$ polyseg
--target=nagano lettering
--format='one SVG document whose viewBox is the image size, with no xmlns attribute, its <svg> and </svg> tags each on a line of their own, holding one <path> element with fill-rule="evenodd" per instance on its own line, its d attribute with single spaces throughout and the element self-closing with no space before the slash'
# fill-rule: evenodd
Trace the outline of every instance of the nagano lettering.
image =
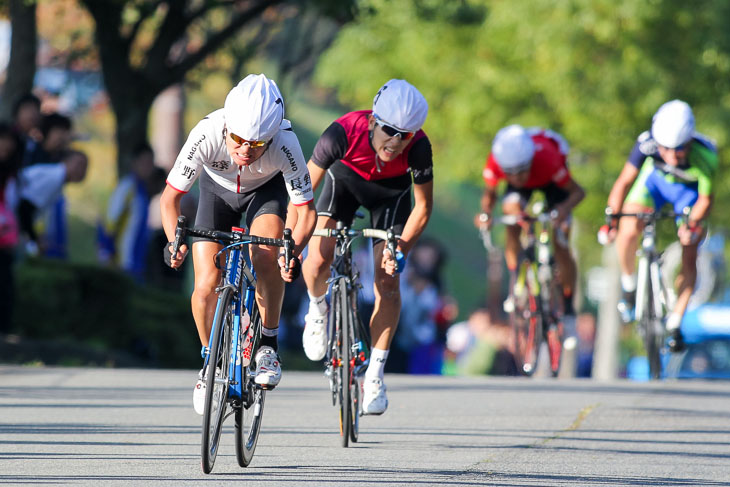
<svg viewBox="0 0 730 487">
<path fill-rule="evenodd" d="M 298 167 L 294 158 L 291 152 L 286 146 L 282 145 L 281 148 L 282 152 L 284 153 L 288 160 L 293 171 L 297 171 Z"/>
<path fill-rule="evenodd" d="M 199 140 L 194 143 L 187 157 L 188 160 L 192 160 L 194 155 L 197 150 L 198 146 L 205 140 L 206 136 L 203 134 Z"/>
</svg>

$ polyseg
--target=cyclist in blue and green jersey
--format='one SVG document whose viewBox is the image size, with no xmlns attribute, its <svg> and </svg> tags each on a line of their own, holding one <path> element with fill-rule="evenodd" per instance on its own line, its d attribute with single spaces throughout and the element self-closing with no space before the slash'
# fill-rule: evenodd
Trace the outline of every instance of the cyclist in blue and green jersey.
<svg viewBox="0 0 730 487">
<path fill-rule="evenodd" d="M 607 206 L 614 213 L 631 213 L 658 210 L 666 204 L 671 204 L 676 214 L 688 207 L 692 208 L 687 218 L 678 224 L 678 237 L 682 247 L 682 265 L 675 284 L 677 288 L 677 301 L 666 321 L 666 328 L 670 335 L 669 345 L 674 352 L 684 349 L 680 325 L 694 288 L 697 274 L 696 264 L 698 248 L 706 233 L 705 222 L 710 212 L 713 196 L 713 187 L 718 165 L 717 149 L 707 137 L 695 131 L 695 119 L 689 104 L 679 100 L 672 100 L 662 105 L 653 117 L 651 131 L 640 134 L 622 171 L 609 194 Z M 615 238 L 621 271 L 622 299 L 619 306 L 624 321 L 632 320 L 636 289 L 635 258 L 643 225 L 635 218 L 622 218 L 616 228 L 610 228 L 608 233 L 609 241 Z"/>
</svg>

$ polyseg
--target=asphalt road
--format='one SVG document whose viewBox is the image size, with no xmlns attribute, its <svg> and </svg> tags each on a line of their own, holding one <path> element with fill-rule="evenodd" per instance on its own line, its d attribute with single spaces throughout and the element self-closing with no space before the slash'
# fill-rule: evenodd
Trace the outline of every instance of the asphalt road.
<svg viewBox="0 0 730 487">
<path fill-rule="evenodd" d="M 108 369 L 28 368 L 0 366 L 0 485 L 163 485 L 339 486 L 394 485 L 417 486 L 488 485 L 513 486 L 688 486 L 730 486 L 730 382 L 601 383 L 589 381 L 476 377 L 388 376 L 390 407 L 384 416 L 362 418 L 360 442 L 348 449 L 340 447 L 336 408 L 332 408 L 327 383 L 321 374 L 285 372 L 281 385 L 267 396 L 263 429 L 252 465 L 242 470 L 235 460 L 231 417 L 212 475 L 203 474 L 200 467 L 200 417 L 193 412 L 191 397 L 196 371 Z"/>
</svg>

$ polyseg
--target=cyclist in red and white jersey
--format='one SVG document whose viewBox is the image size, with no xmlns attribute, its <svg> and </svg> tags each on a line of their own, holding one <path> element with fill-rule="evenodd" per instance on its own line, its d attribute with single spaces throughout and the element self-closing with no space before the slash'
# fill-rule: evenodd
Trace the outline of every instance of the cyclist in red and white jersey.
<svg viewBox="0 0 730 487">
<path fill-rule="evenodd" d="M 503 179 L 508 183 L 502 199 L 502 212 L 506 215 L 519 215 L 524 211 L 533 191 L 538 190 L 544 194 L 548 210 L 555 210 L 554 228 L 562 231 L 566 239 L 553 238 L 555 257 L 561 277 L 564 299 L 564 335 L 567 339 L 575 336 L 575 312 L 573 304 L 573 297 L 577 276 L 576 264 L 570 249 L 566 244 L 570 229 L 572 209 L 585 197 L 584 189 L 572 178 L 566 163 L 569 146 L 563 137 L 550 130 L 539 128 L 526 128 L 515 124 L 503 128 L 496 134 L 483 174 L 486 185 L 481 201 L 482 214 L 477 216 L 476 225 L 490 224 L 493 211 L 498 199 L 497 186 Z M 517 269 L 521 227 L 509 225 L 506 230 L 505 260 L 513 281 Z"/>
<path fill-rule="evenodd" d="M 170 173 L 160 201 L 163 226 L 169 242 L 173 242 L 182 196 L 200 179 L 200 195 L 195 226 L 215 230 L 229 231 L 240 224 L 243 213 L 250 233 L 261 237 L 282 238 L 289 196 L 297 218 L 292 234 L 295 244 L 289 271 L 285 271 L 284 257 L 278 256 L 278 247 L 250 246 L 251 259 L 257 274 L 256 300 L 260 310 L 263 324 L 261 345 L 255 359 L 257 366 L 256 383 L 272 387 L 280 383 L 281 371 L 277 350 L 278 325 L 284 291 L 284 281 L 292 282 L 300 272 L 299 256 L 312 234 L 316 218 L 311 181 L 298 140 L 284 114 L 283 98 L 275 82 L 262 75 L 248 75 L 228 93 L 223 108 L 209 114 L 193 128 Z M 218 242 L 197 237 L 192 244 L 195 284 L 191 300 L 193 315 L 203 347 L 207 346 L 217 298 L 215 291 L 221 273 L 214 264 L 214 256 L 222 248 Z M 172 256 L 172 247 L 169 243 L 164 249 L 165 258 L 174 269 L 181 265 L 188 251 L 184 244 L 176 256 Z M 194 407 L 199 414 L 203 413 L 204 386 L 202 370 L 194 394 Z"/>
<path fill-rule="evenodd" d="M 401 304 L 398 273 L 402 270 L 407 255 L 425 228 L 433 208 L 433 167 L 431 145 L 425 133 L 421 130 L 428 112 L 427 102 L 417 89 L 404 80 L 393 79 L 383 85 L 374 98 L 373 109 L 350 112 L 335 120 L 325 131 L 317 143 L 308 165 L 314 187 L 324 184 L 317 203 L 317 228 L 335 228 L 337 220 L 351 224 L 358 207 L 363 206 L 370 211 L 372 228 L 384 229 L 393 226 L 396 233 L 401 235 L 395 257 L 386 250 L 382 240 L 374 242 L 375 270 L 374 282 L 375 302 L 370 324 L 373 347 L 363 386 L 363 412 L 367 414 L 383 414 L 388 404 L 384 381 L 384 368 L 399 319 Z M 303 264 L 303 273 L 310 299 L 303 339 L 305 354 L 312 360 L 320 360 L 325 356 L 327 341 L 327 305 L 325 297 L 334 251 L 334 240 L 313 237 Z M 412 207 L 411 192 L 415 200 Z"/>
</svg>

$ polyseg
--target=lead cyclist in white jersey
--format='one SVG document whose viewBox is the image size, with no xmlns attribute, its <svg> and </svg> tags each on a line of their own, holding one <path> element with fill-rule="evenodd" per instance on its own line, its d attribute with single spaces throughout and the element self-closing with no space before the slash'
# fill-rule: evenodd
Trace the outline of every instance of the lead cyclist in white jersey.
<svg viewBox="0 0 730 487">
<path fill-rule="evenodd" d="M 195 226 L 215 230 L 230 231 L 231 227 L 239 226 L 244 212 L 246 227 L 250 233 L 262 237 L 283 238 L 288 196 L 298 216 L 292 234 L 295 244 L 289 271 L 285 271 L 285 263 L 276 247 L 250 246 L 251 259 L 257 274 L 256 298 L 263 324 L 261 345 L 255 358 L 257 368 L 255 382 L 272 388 L 280 382 L 281 370 L 277 350 L 278 325 L 284 291 L 284 281 L 292 282 L 300 273 L 300 255 L 312 234 L 316 219 L 311 181 L 300 145 L 289 121 L 285 119 L 283 98 L 275 82 L 262 74 L 248 76 L 229 92 L 223 108 L 211 113 L 197 124 L 190 134 L 167 178 L 167 185 L 161 197 L 162 222 L 168 241 L 173 242 L 182 197 L 200 178 L 200 196 Z M 214 264 L 214 256 L 222 247 L 217 241 L 195 238 L 192 243 L 195 283 L 191 301 L 193 317 L 203 346 L 207 346 L 217 298 L 215 291 L 221 274 Z M 199 415 L 203 413 L 205 371 L 201 370 L 194 392 L 194 406 Z M 174 269 L 181 265 L 188 251 L 185 244 L 175 256 L 169 243 L 164 250 L 165 258 Z"/>
</svg>

